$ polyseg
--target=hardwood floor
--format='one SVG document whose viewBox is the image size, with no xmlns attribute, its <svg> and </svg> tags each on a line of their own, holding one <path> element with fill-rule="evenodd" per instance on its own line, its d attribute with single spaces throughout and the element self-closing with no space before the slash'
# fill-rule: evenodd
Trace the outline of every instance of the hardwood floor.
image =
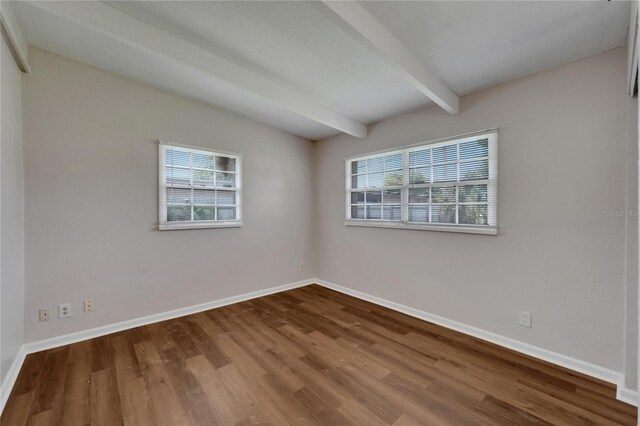
<svg viewBox="0 0 640 426">
<path fill-rule="evenodd" d="M 216 425 L 254 424 L 297 425 L 414 425 L 615 424 L 636 425 L 635 407 L 616 401 L 614 386 L 467 336 L 315 285 L 290 291 L 29 355 L 1 418 L 1 425 Z"/>
</svg>

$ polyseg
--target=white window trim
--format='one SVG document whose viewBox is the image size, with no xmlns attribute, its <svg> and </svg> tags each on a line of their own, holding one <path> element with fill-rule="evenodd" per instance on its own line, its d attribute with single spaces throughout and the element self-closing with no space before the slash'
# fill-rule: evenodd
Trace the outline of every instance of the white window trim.
<svg viewBox="0 0 640 426">
<path fill-rule="evenodd" d="M 159 146 L 158 150 L 159 154 L 159 217 L 158 230 L 173 230 L 196 229 L 221 228 L 234 228 L 243 226 L 242 217 L 242 154 L 228 152 L 217 150 L 211 150 L 204 148 L 181 144 L 163 140 L 158 140 Z M 235 190 L 236 196 L 236 219 L 228 221 L 180 221 L 168 222 L 166 219 L 167 212 L 166 197 L 166 170 L 165 166 L 166 150 L 171 147 L 184 148 L 197 153 L 218 155 L 236 159 L 236 172 L 235 170 L 236 184 Z"/>
<path fill-rule="evenodd" d="M 476 132 L 412 144 L 385 150 L 378 151 L 362 155 L 353 156 L 345 158 L 345 172 L 346 196 L 345 201 L 346 213 L 344 225 L 349 226 L 434 231 L 494 235 L 498 234 L 497 212 L 498 176 L 498 129 L 494 128 Z M 425 224 L 408 222 L 408 208 L 404 208 L 408 203 L 408 190 L 403 190 L 414 186 L 409 184 L 408 152 L 427 146 L 431 148 L 456 143 L 462 143 L 476 140 L 482 138 L 487 138 L 489 142 L 489 175 L 488 184 L 493 188 L 489 188 L 487 201 L 489 220 L 489 225 Z M 402 190 L 402 221 L 391 221 L 379 219 L 351 219 L 351 162 L 387 155 L 397 154 L 403 153 L 403 185 L 396 188 Z M 414 187 L 429 186 L 435 186 L 439 184 L 421 184 Z M 384 189 L 392 189 L 396 187 L 384 187 Z"/>
</svg>

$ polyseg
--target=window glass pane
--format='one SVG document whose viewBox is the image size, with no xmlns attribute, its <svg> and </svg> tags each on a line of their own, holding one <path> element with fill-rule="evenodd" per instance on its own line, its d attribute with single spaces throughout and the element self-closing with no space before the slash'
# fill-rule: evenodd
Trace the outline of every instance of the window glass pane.
<svg viewBox="0 0 640 426">
<path fill-rule="evenodd" d="M 418 203 L 429 203 L 429 188 L 418 188 L 416 189 L 409 189 L 409 204 Z"/>
<path fill-rule="evenodd" d="M 228 220 L 237 220 L 240 215 L 237 204 L 237 181 L 236 172 L 240 167 L 239 160 L 225 155 L 218 156 L 213 152 L 184 148 L 175 148 L 164 146 L 165 164 L 159 164 L 164 167 L 165 181 L 163 191 L 160 198 L 161 208 L 167 212 L 167 222 L 178 222 Z"/>
<path fill-rule="evenodd" d="M 456 205 L 432 205 L 432 223 L 455 223 L 455 219 Z"/>
<path fill-rule="evenodd" d="M 195 168 L 214 169 L 214 155 L 209 154 L 192 153 L 192 167 Z"/>
<path fill-rule="evenodd" d="M 403 149 L 399 148 L 391 152 L 377 154 L 364 160 L 348 160 L 348 173 L 351 178 L 350 193 L 347 201 L 350 217 L 356 219 L 392 221 L 406 221 L 423 224 L 486 225 L 496 206 L 489 204 L 488 190 L 491 186 L 489 182 L 489 165 L 490 143 L 497 134 L 487 132 L 477 136 Z"/>
<path fill-rule="evenodd" d="M 218 207 L 217 210 L 217 219 L 220 220 L 235 220 L 236 218 L 236 208 L 234 207 Z"/>
<path fill-rule="evenodd" d="M 167 206 L 167 221 L 191 221 L 191 206 Z"/>
<path fill-rule="evenodd" d="M 378 204 L 382 202 L 382 191 L 367 191 L 366 194 L 366 203 L 369 204 Z"/>
<path fill-rule="evenodd" d="M 351 195 L 351 203 L 353 204 L 364 203 L 364 192 L 352 192 Z"/>
<path fill-rule="evenodd" d="M 194 204 L 215 205 L 215 190 L 194 190 L 193 192 L 194 200 Z"/>
<path fill-rule="evenodd" d="M 433 162 L 436 163 L 455 161 L 457 160 L 457 144 L 450 145 L 442 146 L 432 149 L 433 154 Z"/>
<path fill-rule="evenodd" d="M 356 219 L 364 219 L 365 217 L 365 213 L 364 215 L 365 210 L 364 205 L 359 205 L 361 206 L 352 206 L 351 209 L 351 218 Z"/>
<path fill-rule="evenodd" d="M 487 184 L 480 184 L 478 185 L 465 185 L 459 186 L 458 193 L 459 202 L 487 202 Z"/>
<path fill-rule="evenodd" d="M 365 173 L 366 171 L 366 160 L 362 160 L 358 161 L 352 161 L 351 166 L 351 173 L 354 174 Z"/>
<path fill-rule="evenodd" d="M 236 171 L 236 159 L 223 156 L 217 156 L 215 159 L 215 166 L 216 170 L 221 171 Z"/>
<path fill-rule="evenodd" d="M 379 206 L 366 206 L 367 215 L 367 219 L 381 219 L 381 207 Z"/>
<path fill-rule="evenodd" d="M 353 189 L 364 188 L 366 187 L 366 175 L 358 175 L 352 177 L 352 187 Z"/>
<path fill-rule="evenodd" d="M 375 173 L 371 174 L 368 174 L 368 187 L 382 187 L 383 185 L 383 173 Z"/>
<path fill-rule="evenodd" d="M 410 167 L 421 166 L 430 164 L 431 156 L 431 149 L 423 149 L 425 150 L 413 151 L 409 152 L 409 162 Z"/>
<path fill-rule="evenodd" d="M 460 159 L 466 159 L 478 157 L 488 156 L 488 139 L 481 139 L 481 140 L 466 142 L 460 144 Z"/>
<path fill-rule="evenodd" d="M 488 160 L 484 159 L 486 160 L 482 160 L 460 163 L 460 180 L 466 180 L 487 179 L 489 174 L 488 171 Z"/>
<path fill-rule="evenodd" d="M 429 222 L 429 206 L 409 206 L 409 221 L 414 222 Z"/>
<path fill-rule="evenodd" d="M 401 219 L 401 206 L 397 205 L 398 206 L 391 206 L 385 205 L 383 208 L 383 219 L 385 220 L 400 221 Z"/>
<path fill-rule="evenodd" d="M 219 187 L 235 187 L 235 174 L 233 173 L 216 172 L 216 186 Z"/>
<path fill-rule="evenodd" d="M 205 170 L 193 170 L 193 185 L 198 186 L 214 186 L 214 172 Z"/>
<path fill-rule="evenodd" d="M 222 205 L 227 204 L 232 205 L 236 204 L 236 195 L 235 191 L 230 191 L 218 190 L 217 193 L 217 204 Z"/>
<path fill-rule="evenodd" d="M 410 169 L 410 176 L 409 178 L 410 184 L 430 183 L 431 177 L 431 172 L 430 167 L 424 167 L 422 168 Z"/>
<path fill-rule="evenodd" d="M 170 167 L 166 167 L 166 181 L 167 185 L 190 185 L 191 183 L 190 179 L 191 173 L 189 169 L 179 169 Z"/>
<path fill-rule="evenodd" d="M 432 203 L 456 203 L 456 186 L 447 186 L 445 187 L 432 187 Z"/>
<path fill-rule="evenodd" d="M 165 152 L 165 161 L 166 165 L 180 166 L 185 167 L 190 167 L 190 153 L 183 151 L 171 149 L 167 149 Z"/>
<path fill-rule="evenodd" d="M 167 205 L 181 204 L 185 204 L 190 205 L 191 203 L 191 190 L 187 189 L 167 188 Z"/>
<path fill-rule="evenodd" d="M 215 220 L 215 207 L 194 206 L 194 220 Z"/>
<path fill-rule="evenodd" d="M 434 182 L 438 182 L 455 181 L 457 180 L 457 164 L 449 164 L 447 165 L 437 165 L 433 167 Z"/>
<path fill-rule="evenodd" d="M 383 157 L 378 157 L 376 158 L 368 159 L 367 162 L 367 171 L 368 173 L 377 172 L 381 172 L 383 169 Z"/>
<path fill-rule="evenodd" d="M 397 153 L 399 154 L 396 154 L 384 157 L 384 168 L 386 171 L 393 170 L 397 170 L 402 169 L 403 165 L 403 157 L 401 153 Z"/>
<path fill-rule="evenodd" d="M 488 225 L 487 205 L 460 205 L 459 208 L 459 224 Z"/>
<path fill-rule="evenodd" d="M 385 190 L 384 193 L 384 197 L 383 202 L 387 204 L 391 204 L 395 203 L 400 204 L 401 202 L 401 190 L 399 189 L 396 189 L 392 190 Z"/>
<path fill-rule="evenodd" d="M 403 178 L 402 173 L 402 171 L 395 171 L 393 172 L 385 172 L 384 175 L 384 186 L 398 186 L 402 185 Z"/>
</svg>

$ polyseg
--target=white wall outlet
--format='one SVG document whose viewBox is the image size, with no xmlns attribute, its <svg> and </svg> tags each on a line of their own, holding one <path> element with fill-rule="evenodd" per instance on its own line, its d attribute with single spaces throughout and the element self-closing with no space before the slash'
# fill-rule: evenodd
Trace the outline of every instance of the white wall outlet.
<svg viewBox="0 0 640 426">
<path fill-rule="evenodd" d="M 305 267 L 304 263 L 301 262 L 299 265 L 299 271 L 304 271 L 304 267 Z"/>
<path fill-rule="evenodd" d="M 519 316 L 519 325 L 530 328 L 531 326 L 532 314 L 529 312 L 524 311 L 520 311 Z"/>
<path fill-rule="evenodd" d="M 84 312 L 93 312 L 95 308 L 94 299 L 86 299 L 84 302 Z"/>
<path fill-rule="evenodd" d="M 71 309 L 71 304 L 69 303 L 65 303 L 67 304 L 63 304 L 59 305 L 59 318 L 66 318 L 71 316 L 71 312 L 70 307 Z"/>
<path fill-rule="evenodd" d="M 39 310 L 39 321 L 41 322 L 50 320 L 50 309 L 48 308 L 44 308 Z"/>
</svg>

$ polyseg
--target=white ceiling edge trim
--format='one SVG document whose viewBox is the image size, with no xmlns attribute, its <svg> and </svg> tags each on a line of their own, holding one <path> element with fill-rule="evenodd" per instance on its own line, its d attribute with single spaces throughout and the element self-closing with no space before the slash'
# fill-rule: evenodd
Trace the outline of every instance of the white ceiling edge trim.
<svg viewBox="0 0 640 426">
<path fill-rule="evenodd" d="M 290 88 L 278 84 L 256 73 L 150 25 L 142 22 L 112 7 L 95 1 L 83 2 L 51 2 L 23 1 L 31 6 L 91 30 L 129 47 L 172 61 L 204 73 L 214 79 L 220 79 L 240 88 L 262 97 L 297 115 L 361 139 L 367 136 L 367 126 L 317 103 L 308 96 Z"/>
<path fill-rule="evenodd" d="M 29 73 L 30 71 L 28 60 L 28 44 L 15 15 L 11 2 L 7 1 L 0 1 L 0 24 L 2 27 L 2 34 L 10 48 L 12 54 L 19 68 L 22 72 Z"/>
<path fill-rule="evenodd" d="M 458 112 L 459 106 L 459 98 L 450 88 L 446 86 L 432 70 L 424 64 L 378 21 L 356 1 L 323 1 L 314 3 L 317 7 L 338 25 L 395 70 L 409 83 L 448 112 L 454 114 Z"/>
<path fill-rule="evenodd" d="M 638 71 L 638 51 L 637 47 L 638 37 L 638 1 L 636 0 L 631 3 L 628 43 L 628 70 L 627 74 L 628 96 L 633 97 L 635 93 L 636 82 L 636 78 Z"/>
</svg>

